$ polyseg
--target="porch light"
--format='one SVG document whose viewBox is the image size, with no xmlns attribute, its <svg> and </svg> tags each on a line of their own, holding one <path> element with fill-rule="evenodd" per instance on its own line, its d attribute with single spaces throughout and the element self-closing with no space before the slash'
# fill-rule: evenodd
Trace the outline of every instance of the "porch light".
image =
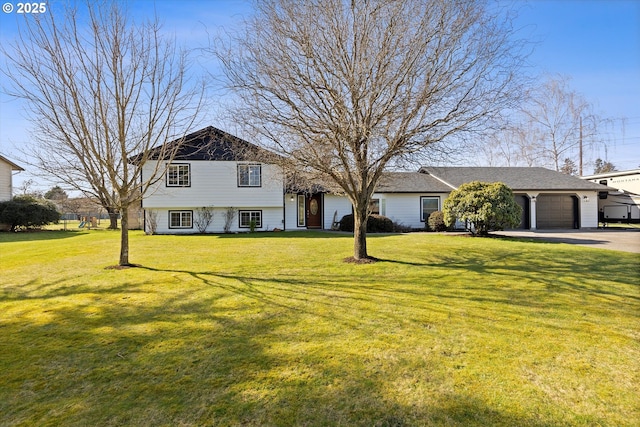
<svg viewBox="0 0 640 427">
<path fill-rule="evenodd" d="M 293 195 L 291 195 L 290 200 L 292 202 L 295 200 Z"/>
<path fill-rule="evenodd" d="M 582 199 L 583 199 L 583 202 L 589 202 L 589 197 L 586 195 L 584 195 Z"/>
</svg>

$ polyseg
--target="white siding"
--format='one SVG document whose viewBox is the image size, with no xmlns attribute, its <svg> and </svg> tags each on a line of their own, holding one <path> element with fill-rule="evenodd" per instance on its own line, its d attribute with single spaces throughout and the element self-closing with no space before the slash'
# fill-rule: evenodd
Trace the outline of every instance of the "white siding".
<svg viewBox="0 0 640 427">
<path fill-rule="evenodd" d="M 302 227 L 298 227 L 298 218 L 297 209 L 298 203 L 297 194 L 286 193 L 284 198 L 285 212 L 285 230 L 305 230 L 306 226 Z"/>
<path fill-rule="evenodd" d="M 385 215 L 395 222 L 416 229 L 422 229 L 425 225 L 421 218 L 421 197 L 440 197 L 440 202 L 439 209 L 442 210 L 443 202 L 450 195 L 446 193 L 385 193 L 383 194 L 374 194 L 372 198 L 377 198 L 381 199 L 381 207 L 381 214 Z M 598 223 L 598 199 L 597 192 L 591 191 L 581 192 L 576 194 L 580 201 L 580 222 L 581 228 L 590 228 L 597 227 Z M 535 229 L 535 212 L 531 218 L 532 224 L 532 228 Z M 532 204 L 534 210 L 536 204 Z M 383 203 L 382 199 L 387 199 Z M 587 195 L 587 199 L 583 198 Z"/>
<path fill-rule="evenodd" d="M 381 214 L 390 218 L 393 222 L 416 229 L 423 229 L 425 224 L 421 219 L 422 206 L 421 205 L 421 197 L 440 197 L 439 209 L 441 210 L 443 201 L 449 195 L 445 193 L 377 193 L 372 196 L 381 200 Z"/>
<path fill-rule="evenodd" d="M 380 213 L 388 217 L 393 221 L 402 225 L 417 229 L 421 229 L 425 226 L 421 219 L 421 197 L 440 197 L 440 209 L 442 209 L 442 203 L 449 194 L 445 193 L 430 194 L 428 193 L 375 193 L 372 198 L 380 199 Z M 324 204 L 324 218 L 323 229 L 331 229 L 333 219 L 335 214 L 338 221 L 345 215 L 352 213 L 352 205 L 346 197 L 335 195 L 325 194 L 323 202 Z M 285 198 L 286 214 L 286 230 L 305 229 L 297 227 L 297 214 L 296 210 L 297 204 L 295 194 L 291 202 L 291 194 L 287 194 Z"/>
<path fill-rule="evenodd" d="M 321 228 L 331 230 L 334 214 L 338 222 L 345 215 L 352 213 L 352 206 L 346 197 L 328 194 L 323 194 L 323 224 Z M 307 230 L 306 226 L 302 227 L 298 227 L 297 200 L 297 194 L 285 194 L 286 230 Z"/>
<path fill-rule="evenodd" d="M 277 166 L 262 164 L 262 187 L 239 187 L 237 180 L 237 162 L 211 161 L 178 161 L 174 163 L 190 163 L 190 173 L 191 179 L 189 187 L 167 187 L 165 179 L 161 180 L 146 196 L 143 202 L 143 208 L 186 207 L 200 207 L 204 206 L 245 208 L 254 207 L 283 207 L 283 180 L 281 171 Z M 151 166 L 147 165 L 142 173 L 149 172 Z"/>
<path fill-rule="evenodd" d="M 146 211 L 147 219 L 151 212 L 155 212 L 157 216 L 157 234 L 184 234 L 200 232 L 195 224 L 198 208 L 205 207 L 213 207 L 215 217 L 205 232 L 220 233 L 224 231 L 226 208 L 234 208 L 236 212 L 230 231 L 235 232 L 249 231 L 249 228 L 240 228 L 238 210 L 262 211 L 262 227 L 257 228 L 258 232 L 284 227 L 283 192 L 283 180 L 281 171 L 277 166 L 261 164 L 261 187 L 239 187 L 237 177 L 237 162 L 211 161 L 176 161 L 175 164 L 190 164 L 190 187 L 167 187 L 165 178 L 161 180 L 148 192 L 143 201 L 143 207 Z M 169 211 L 183 211 L 193 211 L 194 228 L 169 228 Z M 142 173 L 150 173 L 151 165 L 146 165 Z M 144 228 L 148 231 L 148 225 Z"/>
<path fill-rule="evenodd" d="M 12 169 L 11 165 L 0 159 L 0 201 L 6 201 L 11 199 L 12 195 Z"/>
<path fill-rule="evenodd" d="M 579 206 L 580 218 L 580 228 L 598 228 L 598 193 L 594 191 L 592 192 L 588 191 L 584 192 L 578 193 L 580 208 Z"/>
<path fill-rule="evenodd" d="M 331 229 L 334 216 L 335 215 L 338 222 L 344 215 L 352 214 L 352 205 L 346 197 L 334 195 L 326 194 L 324 196 L 324 220 L 323 229 Z"/>
<path fill-rule="evenodd" d="M 151 213 L 157 214 L 157 234 L 187 234 L 200 233 L 195 223 L 198 214 L 197 208 L 189 207 L 172 207 L 170 208 L 159 208 L 147 209 L 145 213 L 147 217 L 147 226 L 146 230 L 148 231 L 148 218 Z M 273 207 L 269 208 L 263 207 L 245 207 L 240 210 L 262 211 L 262 227 L 256 228 L 257 231 L 271 231 L 275 228 L 283 229 L 283 212 L 282 207 Z M 169 211 L 193 211 L 193 228 L 169 228 Z M 225 224 L 226 212 L 226 208 L 214 208 L 214 216 L 212 221 L 206 231 L 208 233 L 223 233 Z M 230 232 L 248 232 L 250 228 L 241 228 L 239 225 L 239 215 L 237 209 L 235 216 L 231 224 Z"/>
</svg>

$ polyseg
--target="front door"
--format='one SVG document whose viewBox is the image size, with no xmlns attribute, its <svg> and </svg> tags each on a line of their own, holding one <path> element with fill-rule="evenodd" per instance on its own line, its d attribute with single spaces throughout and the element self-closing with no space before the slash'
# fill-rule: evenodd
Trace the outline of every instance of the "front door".
<svg viewBox="0 0 640 427">
<path fill-rule="evenodd" d="M 316 194 L 307 197 L 306 202 L 306 220 L 307 228 L 322 228 L 322 194 Z"/>
</svg>

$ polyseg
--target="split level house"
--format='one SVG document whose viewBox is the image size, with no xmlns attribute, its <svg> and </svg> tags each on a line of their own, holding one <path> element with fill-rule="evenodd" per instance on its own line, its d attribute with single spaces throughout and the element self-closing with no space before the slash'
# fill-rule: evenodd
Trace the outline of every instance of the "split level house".
<svg viewBox="0 0 640 427">
<path fill-rule="evenodd" d="M 187 136 L 167 167 L 166 175 L 144 198 L 142 203 L 145 230 L 149 231 L 149 218 L 153 217 L 157 234 L 198 233 L 196 222 L 203 206 L 213 213 L 213 218 L 205 231 L 213 233 L 222 232 L 319 229 L 331 229 L 336 221 L 353 212 L 349 200 L 337 191 L 328 191 L 318 184 L 303 191 L 295 190 L 285 182 L 285 175 L 274 159 L 274 154 L 216 128 L 208 127 Z M 533 230 L 547 228 L 594 228 L 598 226 L 598 194 L 605 186 L 542 168 L 446 167 L 424 167 L 416 172 L 388 172 L 383 176 L 373 197 L 371 210 L 409 228 L 424 229 L 426 220 L 431 213 L 442 209 L 442 204 L 451 192 L 464 183 L 473 181 L 502 182 L 511 188 L 523 210 L 520 228 Z M 147 163 L 141 173 L 150 172 L 154 165 Z M 168 162 L 164 159 L 154 159 L 159 162 Z"/>
</svg>

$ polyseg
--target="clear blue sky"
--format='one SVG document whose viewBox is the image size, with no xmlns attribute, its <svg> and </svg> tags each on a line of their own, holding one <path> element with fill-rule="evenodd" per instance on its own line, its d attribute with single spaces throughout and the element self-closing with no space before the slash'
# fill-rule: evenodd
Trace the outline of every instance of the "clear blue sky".
<svg viewBox="0 0 640 427">
<path fill-rule="evenodd" d="M 607 156 L 620 170 L 638 168 L 640 164 L 640 0 L 534 0 L 530 1 L 514 1 L 514 6 L 520 11 L 516 22 L 521 30 L 521 35 L 537 42 L 536 48 L 530 59 L 532 73 L 562 74 L 571 78 L 571 87 L 590 102 L 601 117 L 617 119 L 617 131 L 608 133 L 609 145 Z M 139 17 L 153 14 L 154 10 L 163 22 L 166 30 L 175 34 L 180 43 L 193 47 L 206 47 L 209 33 L 214 33 L 222 28 L 234 28 L 243 16 L 250 13 L 250 2 L 243 0 L 158 0 L 154 1 L 138 0 L 133 3 L 132 11 Z M 4 94 L 0 94 L 0 153 L 16 161 L 20 159 L 16 147 L 30 144 L 29 123 L 22 118 L 21 103 L 9 100 Z M 5 43 L 15 37 L 16 11 L 9 13 L 0 13 L 0 42 Z M 625 132 L 620 131 L 621 118 L 625 118 Z M 605 152 L 594 153 L 604 159 Z M 18 1 L 9 0 L 15 7 Z"/>
</svg>

